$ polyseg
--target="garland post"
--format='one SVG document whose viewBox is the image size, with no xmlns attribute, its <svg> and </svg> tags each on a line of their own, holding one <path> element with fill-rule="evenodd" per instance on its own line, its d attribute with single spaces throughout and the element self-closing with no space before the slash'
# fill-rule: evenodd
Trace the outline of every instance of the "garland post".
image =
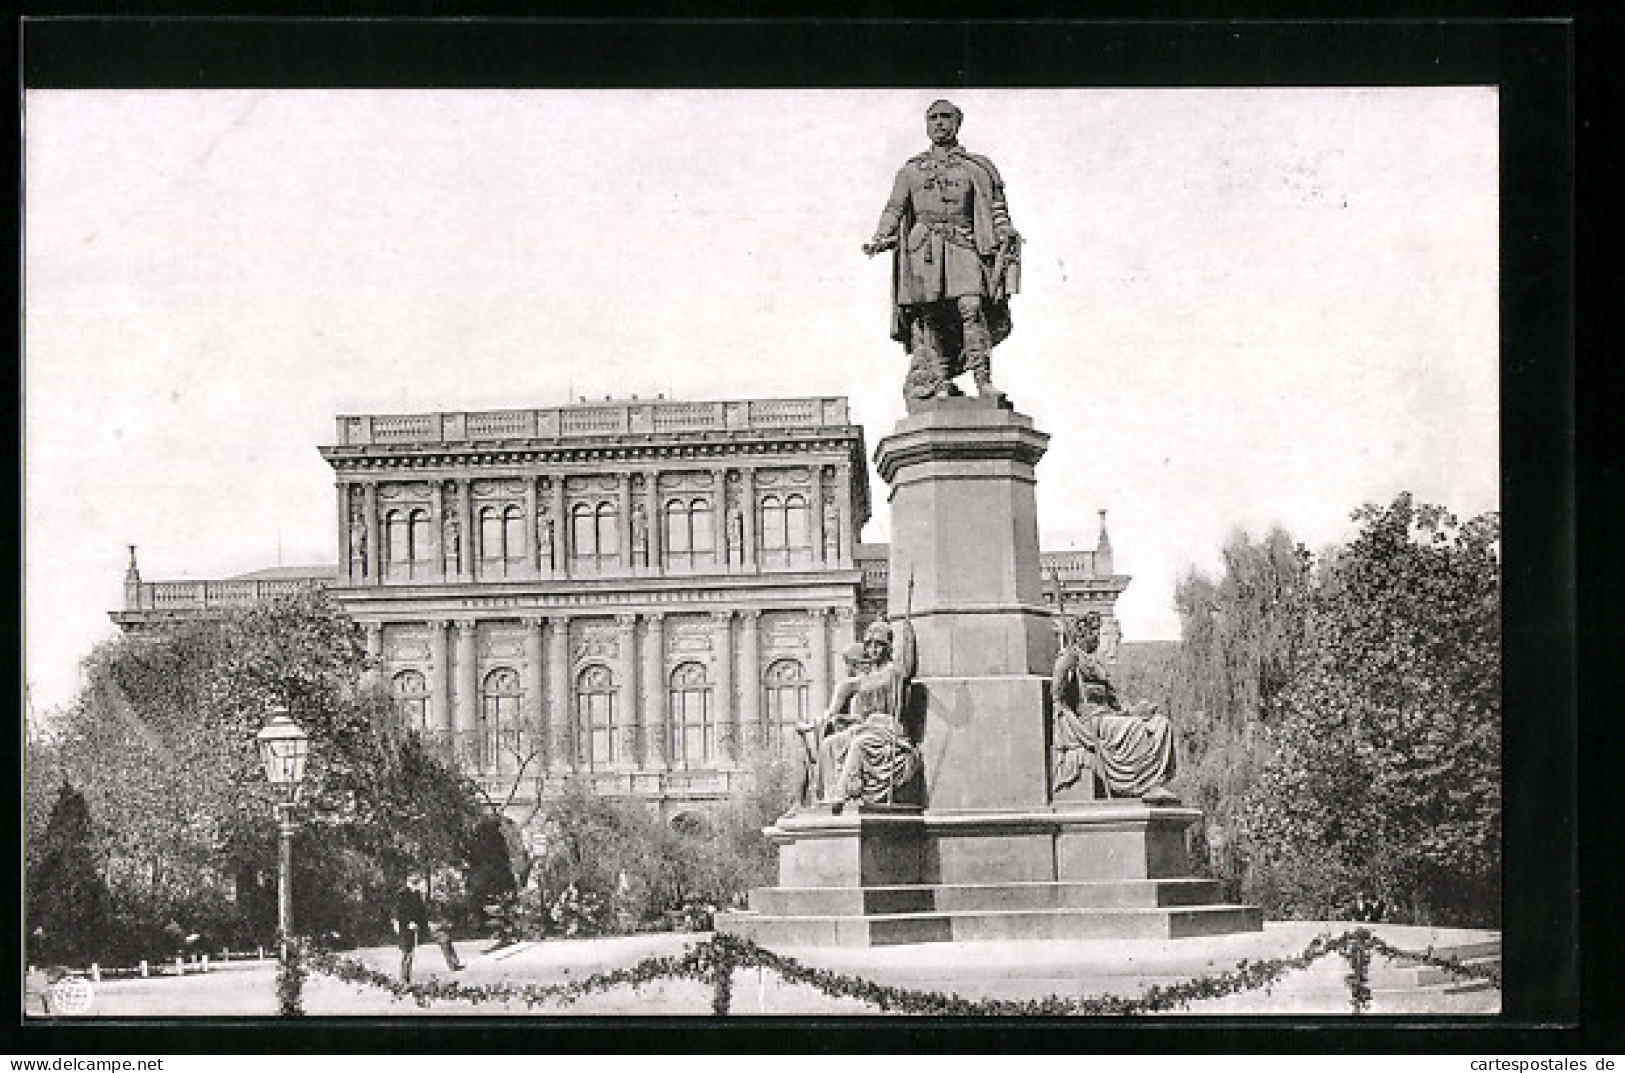
<svg viewBox="0 0 1625 1073">
<path fill-rule="evenodd" d="M 301 939 L 279 936 L 279 946 L 282 954 L 277 971 L 277 992 L 279 1015 L 288 1018 L 304 1017 L 302 1002 L 304 978 L 306 974 L 305 962 L 305 943 Z"/>
</svg>

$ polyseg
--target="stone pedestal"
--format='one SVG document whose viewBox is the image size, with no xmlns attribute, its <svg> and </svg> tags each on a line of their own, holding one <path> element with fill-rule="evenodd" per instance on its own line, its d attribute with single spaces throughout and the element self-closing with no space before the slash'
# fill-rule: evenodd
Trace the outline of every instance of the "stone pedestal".
<svg viewBox="0 0 1625 1073">
<path fill-rule="evenodd" d="M 876 469 L 890 486 L 891 532 L 888 608 L 892 618 L 907 613 L 918 634 L 921 676 L 1049 675 L 1057 646 L 1051 615 L 1043 603 L 1036 510 L 1034 466 L 1047 448 L 1048 436 L 1035 430 L 1029 417 L 979 399 L 953 398 L 922 403 L 876 446 Z"/>
<path fill-rule="evenodd" d="M 765 832 L 780 850 L 780 885 L 752 892 L 750 910 L 719 914 L 717 928 L 770 946 L 831 945 L 1018 939 L 1169 938 L 1262 929 L 1256 908 L 1218 904 L 1213 883 L 1191 878 L 1184 830 L 1202 817 L 1197 809 L 1138 801 L 1055 801 L 1050 785 L 1051 673 L 1058 645 L 1054 619 L 1042 601 L 1034 469 L 1049 439 L 1024 414 L 977 398 L 920 402 L 876 448 L 877 469 L 891 487 L 890 617 L 909 616 L 917 635 L 919 667 L 904 717 L 923 755 L 925 807 L 818 809 L 783 819 Z"/>
<path fill-rule="evenodd" d="M 780 885 L 752 891 L 749 910 L 719 914 L 716 927 L 771 947 L 1026 939 L 1179 938 L 1261 930 L 1263 917 L 1257 908 L 1219 903 L 1214 882 L 1190 877 L 1183 830 L 1201 816 L 1196 809 L 1123 800 L 1059 808 L 951 811 L 863 808 L 849 814 L 820 809 L 781 820 L 766 832 L 780 851 Z"/>
</svg>

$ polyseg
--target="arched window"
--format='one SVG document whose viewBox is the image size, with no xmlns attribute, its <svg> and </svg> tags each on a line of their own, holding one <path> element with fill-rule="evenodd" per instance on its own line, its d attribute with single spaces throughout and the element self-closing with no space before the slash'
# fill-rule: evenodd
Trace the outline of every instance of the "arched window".
<svg viewBox="0 0 1625 1073">
<path fill-rule="evenodd" d="M 664 545 L 669 563 L 685 566 L 692 562 L 692 538 L 687 504 L 682 499 L 673 499 L 667 502 L 665 509 L 665 524 Z"/>
<path fill-rule="evenodd" d="M 708 498 L 694 498 L 689 505 L 689 514 L 692 536 L 691 544 L 696 555 L 703 555 L 709 559 L 714 559 L 716 543 L 716 528 L 714 522 L 714 513 Z"/>
<path fill-rule="evenodd" d="M 620 758 L 621 748 L 617 708 L 617 694 L 614 676 L 607 667 L 592 664 L 581 671 L 576 682 L 578 756 L 582 765 L 590 769 L 599 768 L 616 763 Z"/>
<path fill-rule="evenodd" d="M 413 563 L 428 567 L 431 563 L 430 530 L 430 520 L 429 511 L 422 509 L 415 509 L 410 512 L 409 522 L 410 558 Z"/>
<path fill-rule="evenodd" d="M 618 514 L 616 504 L 605 501 L 595 505 L 583 503 L 575 505 L 571 510 L 572 566 L 580 572 L 586 573 L 599 572 L 619 561 Z"/>
<path fill-rule="evenodd" d="M 596 561 L 598 552 L 593 517 L 593 508 L 587 504 L 576 504 L 571 511 L 571 548 L 572 556 L 579 564 Z"/>
<path fill-rule="evenodd" d="M 704 666 L 696 662 L 687 662 L 678 666 L 670 676 L 669 704 L 670 724 L 672 729 L 671 758 L 674 765 L 683 768 L 709 765 L 715 760 L 717 753 L 715 715 L 712 700 L 712 687 Z"/>
<path fill-rule="evenodd" d="M 426 731 L 428 724 L 428 690 L 426 678 L 421 672 L 414 670 L 402 670 L 392 677 L 390 690 L 393 707 L 403 726 L 414 731 Z"/>
<path fill-rule="evenodd" d="M 811 532 L 808 502 L 802 494 L 791 494 L 785 497 L 772 494 L 763 497 L 759 506 L 761 541 L 761 560 L 764 565 L 785 565 L 811 563 Z"/>
<path fill-rule="evenodd" d="M 524 562 L 526 553 L 524 513 L 518 505 L 510 505 L 503 510 L 503 558 L 508 565 L 517 566 Z"/>
<path fill-rule="evenodd" d="M 809 518 L 809 507 L 805 496 L 793 494 L 786 498 L 786 541 L 792 561 L 799 562 L 810 561 L 811 541 L 811 528 Z"/>
<path fill-rule="evenodd" d="M 664 545 L 668 564 L 679 567 L 705 566 L 715 562 L 715 533 L 711 506 L 708 500 L 702 497 L 689 500 L 674 498 L 668 501 L 664 511 L 666 528 Z"/>
<path fill-rule="evenodd" d="M 524 746 L 520 712 L 521 693 L 519 676 L 513 669 L 499 668 L 488 673 L 483 681 L 481 692 L 480 722 L 472 748 L 475 769 L 485 774 L 502 774 L 514 772 L 524 758 Z"/>
<path fill-rule="evenodd" d="M 402 510 L 391 510 L 386 514 L 385 529 L 385 555 L 387 564 L 392 568 L 398 565 L 403 567 L 411 561 L 410 531 L 408 515 Z"/>
<path fill-rule="evenodd" d="M 798 748 L 796 724 L 809 721 L 809 680 L 804 666 L 795 659 L 782 659 L 774 662 L 766 670 L 763 681 L 764 705 L 770 737 L 768 747 L 778 755 L 794 755 Z"/>
<path fill-rule="evenodd" d="M 500 561 L 503 557 L 502 546 L 502 524 L 500 510 L 494 506 L 486 506 L 479 509 L 479 558 L 486 562 Z"/>
<path fill-rule="evenodd" d="M 781 557 L 786 547 L 787 534 L 782 500 L 777 495 L 767 495 L 762 498 L 760 507 L 761 519 L 760 529 L 762 550 L 764 554 L 764 561 L 775 561 L 774 556 Z"/>
<path fill-rule="evenodd" d="M 596 541 L 601 563 L 611 563 L 618 560 L 619 541 L 618 528 L 618 512 L 615 505 L 609 502 L 599 503 L 595 513 Z"/>
</svg>

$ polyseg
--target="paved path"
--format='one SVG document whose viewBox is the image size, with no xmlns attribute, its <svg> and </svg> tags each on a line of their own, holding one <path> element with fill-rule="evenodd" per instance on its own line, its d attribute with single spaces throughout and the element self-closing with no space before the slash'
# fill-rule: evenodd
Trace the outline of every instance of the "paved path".
<svg viewBox="0 0 1625 1073">
<path fill-rule="evenodd" d="M 1050 994 L 1139 994 L 1150 983 L 1172 983 L 1229 969 L 1242 959 L 1261 960 L 1297 954 L 1319 933 L 1340 934 L 1356 925 L 1333 923 L 1270 923 L 1262 933 L 1170 941 L 1015 942 L 914 945 L 865 949 L 784 950 L 803 963 L 898 986 L 957 992 L 968 997 L 1024 998 Z M 695 981 L 671 981 L 591 996 L 567 1008 L 554 1003 L 533 1010 L 522 1004 L 438 1003 L 428 1009 L 380 990 L 312 975 L 306 985 L 304 1008 L 312 1016 L 477 1016 L 708 1015 L 711 989 Z M 91 1017 L 275 1016 L 274 964 L 238 962 L 203 975 L 110 981 L 98 984 Z M 494 949 L 477 941 L 457 944 L 467 967 L 454 978 L 465 983 L 556 983 L 634 964 L 647 957 L 678 954 L 706 935 L 655 934 L 601 939 L 553 940 Z M 1185 1015 L 1348 1014 L 1347 964 L 1335 955 L 1287 978 L 1269 993 L 1261 990 L 1194 1004 Z M 1373 1013 L 1489 1015 L 1499 1011 L 1500 994 L 1494 989 L 1453 993 L 1441 987 L 1418 988 L 1414 973 L 1375 958 L 1372 973 Z M 872 1015 L 880 1012 L 853 1000 L 834 999 L 761 970 L 745 969 L 736 975 L 733 1010 L 736 1015 Z M 1418 950 L 1497 938 L 1495 933 L 1379 925 L 1372 929 L 1397 948 Z M 346 954 L 382 971 L 394 973 L 399 958 L 393 947 L 375 947 Z M 419 980 L 449 976 L 436 948 L 424 948 L 417 958 Z"/>
</svg>

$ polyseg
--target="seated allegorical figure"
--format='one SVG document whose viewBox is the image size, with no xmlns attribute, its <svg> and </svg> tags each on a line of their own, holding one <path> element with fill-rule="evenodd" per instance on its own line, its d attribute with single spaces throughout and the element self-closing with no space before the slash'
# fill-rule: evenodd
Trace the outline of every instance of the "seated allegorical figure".
<svg viewBox="0 0 1625 1073">
<path fill-rule="evenodd" d="M 1096 655 L 1099 644 L 1100 615 L 1089 611 L 1070 626 L 1066 645 L 1056 659 L 1052 681 L 1055 716 L 1052 761 L 1053 789 L 1058 792 L 1090 776 L 1098 779 L 1107 797 L 1143 799 L 1154 804 L 1177 800 L 1166 786 L 1177 770 L 1172 725 L 1154 704 L 1137 706 L 1133 712 L 1124 712 L 1106 672 Z"/>
<path fill-rule="evenodd" d="M 807 795 L 838 810 L 848 802 L 868 804 L 895 803 L 898 790 L 911 782 L 921 770 L 921 753 L 901 720 L 917 665 L 914 633 L 906 621 L 893 625 L 878 621 L 866 629 L 861 660 L 848 663 L 853 673 L 838 685 L 824 721 L 824 734 L 814 744 L 808 734 L 810 761 Z"/>
<path fill-rule="evenodd" d="M 865 669 L 856 678 L 843 682 L 836 695 L 850 691 L 850 712 L 860 720 L 839 734 L 850 735 L 843 761 L 832 785 L 823 771 L 824 802 L 838 806 L 852 800 L 865 804 L 895 803 L 896 793 L 921 771 L 921 753 L 901 721 L 917 667 L 916 635 L 906 620 L 893 625 L 883 622 L 872 623 L 863 636 Z"/>
<path fill-rule="evenodd" d="M 860 718 L 850 712 L 856 681 L 868 668 L 864 656 L 864 644 L 854 641 L 841 652 L 845 673 L 843 681 L 837 685 L 828 708 L 819 721 L 799 723 L 796 728 L 804 749 L 803 768 L 796 798 L 790 815 L 826 797 L 824 772 L 831 772 L 831 780 L 842 768 L 851 737 L 846 731 L 858 722 Z"/>
</svg>

